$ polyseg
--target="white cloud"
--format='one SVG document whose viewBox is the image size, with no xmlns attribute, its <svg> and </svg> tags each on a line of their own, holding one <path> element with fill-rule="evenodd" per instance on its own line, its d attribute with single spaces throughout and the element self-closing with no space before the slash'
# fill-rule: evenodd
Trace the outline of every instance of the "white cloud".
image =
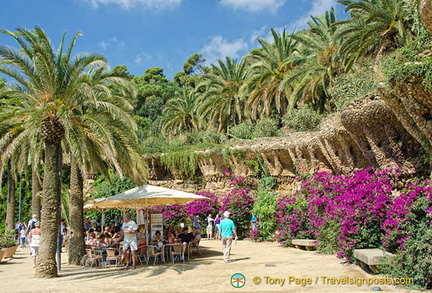
<svg viewBox="0 0 432 293">
<path fill-rule="evenodd" d="M 258 38 L 262 38 L 266 36 L 264 35 L 267 35 L 269 30 L 267 26 L 264 26 L 257 30 L 253 30 L 251 34 L 250 33 L 249 42 L 252 43 L 256 43 Z"/>
<path fill-rule="evenodd" d="M 241 56 L 242 51 L 247 51 L 248 47 L 247 43 L 242 39 L 238 39 L 231 42 L 225 39 L 221 36 L 214 36 L 210 41 L 203 46 L 201 52 L 206 60 L 206 63 L 209 64 L 213 63 L 219 59 L 223 59 L 227 57 L 237 58 Z"/>
<path fill-rule="evenodd" d="M 292 28 L 297 30 L 303 28 L 307 26 L 307 21 L 311 20 L 310 19 L 310 16 L 315 16 L 322 15 L 336 5 L 337 0 L 313 0 L 311 9 L 307 12 L 307 14 L 298 19 L 293 23 Z"/>
<path fill-rule="evenodd" d="M 151 55 L 147 53 L 143 52 L 142 52 L 137 55 L 136 55 L 134 59 L 134 63 L 138 65 L 142 65 L 149 61 L 153 59 Z"/>
<path fill-rule="evenodd" d="M 253 12 L 261 12 L 265 10 L 272 12 L 276 12 L 279 8 L 283 6 L 286 1 L 287 0 L 220 0 L 220 3 L 225 6 L 231 7 L 235 9 L 248 11 Z"/>
<path fill-rule="evenodd" d="M 167 8 L 171 8 L 180 4 L 184 0 L 85 0 L 83 1 L 90 3 L 95 9 L 102 5 L 112 5 L 110 4 L 118 5 L 124 9 L 129 9 L 137 7 L 143 7 L 147 9 L 153 10 L 157 10 Z"/>
<path fill-rule="evenodd" d="M 106 49 L 114 47 L 116 49 L 122 49 L 125 45 L 125 43 L 114 36 L 109 39 L 103 40 L 98 43 L 99 46 L 105 51 Z"/>
</svg>

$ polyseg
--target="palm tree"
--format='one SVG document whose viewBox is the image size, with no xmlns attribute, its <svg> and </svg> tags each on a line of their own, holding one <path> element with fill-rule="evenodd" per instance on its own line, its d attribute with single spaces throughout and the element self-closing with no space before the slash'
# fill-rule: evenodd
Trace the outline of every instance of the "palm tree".
<svg viewBox="0 0 432 293">
<path fill-rule="evenodd" d="M 246 108 L 251 111 L 252 118 L 255 119 L 259 116 L 264 117 L 269 117 L 274 109 L 281 114 L 284 113 L 289 102 L 289 99 L 292 89 L 281 84 L 285 75 L 293 69 L 299 61 L 297 51 L 297 41 L 289 36 L 284 30 L 281 34 L 272 29 L 273 43 L 269 43 L 266 39 L 257 39 L 262 48 L 253 49 L 245 58 L 250 64 L 249 70 L 250 78 L 244 87 L 243 94 L 249 97 L 246 104 Z"/>
<path fill-rule="evenodd" d="M 209 125 L 213 125 L 217 123 L 219 132 L 226 132 L 229 127 L 240 123 L 245 119 L 244 106 L 244 98 L 239 91 L 247 79 L 247 64 L 244 59 L 239 61 L 226 56 L 225 62 L 218 60 L 218 66 L 212 64 L 211 72 L 202 76 L 202 80 L 198 86 L 199 91 L 203 87 L 203 93 L 199 99 L 199 103 L 198 112 L 201 117 L 208 117 L 210 121 Z"/>
<path fill-rule="evenodd" d="M 168 100 L 163 111 L 162 124 L 162 133 L 168 133 L 174 135 L 179 134 L 183 132 L 189 132 L 195 129 L 198 129 L 197 100 L 197 96 L 195 92 L 191 90 L 183 89 L 176 93 L 175 97 Z"/>
<path fill-rule="evenodd" d="M 60 215 L 60 192 L 61 184 L 60 177 L 62 162 L 62 142 L 65 137 L 66 130 L 76 121 L 72 111 L 79 105 L 78 91 L 82 89 L 83 75 L 90 67 L 105 65 L 105 58 L 97 54 L 85 54 L 72 58 L 71 53 L 79 33 L 74 36 L 65 51 L 65 36 L 64 34 L 57 52 L 53 47 L 50 40 L 44 31 L 38 27 L 33 30 L 18 28 L 16 32 L 2 31 L 14 39 L 20 45 L 19 49 L 4 46 L 0 46 L 0 71 L 15 80 L 15 83 L 6 87 L 5 95 L 12 98 L 5 101 L 7 110 L 15 114 L 6 120 L 11 125 L 18 125 L 22 131 L 16 133 L 12 127 L 5 136 L 15 136 L 7 148 L 5 154 L 13 152 L 21 142 L 34 138 L 33 142 L 38 141 L 43 142 L 44 158 L 43 163 L 44 171 L 42 208 L 41 212 L 42 232 L 43 236 L 40 248 L 40 255 L 35 273 L 35 277 L 52 277 L 57 276 L 57 270 L 55 258 L 58 226 Z"/>
<path fill-rule="evenodd" d="M 119 175 L 126 174 L 137 184 L 142 184 L 146 178 L 147 170 L 143 159 L 138 151 L 136 132 L 137 127 L 131 113 L 133 108 L 130 102 L 136 93 L 128 79 L 111 74 L 101 69 L 88 72 L 85 77 L 82 88 L 78 93 L 82 100 L 73 112 L 75 121 L 66 130 L 65 148 L 68 152 L 71 164 L 70 187 L 70 208 L 69 213 L 71 233 L 69 255 L 69 263 L 79 265 L 81 258 L 85 253 L 83 234 L 83 188 L 84 182 L 83 178 L 89 172 L 99 171 L 109 177 L 108 167 L 113 166 Z"/>
<path fill-rule="evenodd" d="M 287 74 L 286 74 L 283 83 L 287 87 L 291 86 L 295 89 L 292 94 L 293 100 L 290 106 L 290 111 L 300 101 L 312 104 L 316 110 L 324 111 L 328 98 L 327 89 L 332 86 L 334 77 L 342 72 L 347 64 L 351 64 L 349 58 L 343 56 L 340 51 L 340 39 L 336 38 L 337 28 L 334 24 L 337 22 L 334 9 L 332 9 L 321 16 L 316 17 L 312 16 L 312 20 L 308 22 L 309 28 L 291 36 L 301 44 L 302 60 L 302 64 Z"/>
<path fill-rule="evenodd" d="M 343 25 L 338 37 L 344 39 L 342 50 L 345 54 L 352 54 L 356 59 L 366 55 L 378 56 L 385 52 L 402 46 L 413 39 L 414 35 L 410 27 L 410 23 L 407 18 L 407 13 L 408 5 L 411 0 L 366 0 L 354 1 L 345 0 L 337 2 L 346 6 L 346 11 L 350 13 L 352 18 L 339 23 Z"/>
</svg>

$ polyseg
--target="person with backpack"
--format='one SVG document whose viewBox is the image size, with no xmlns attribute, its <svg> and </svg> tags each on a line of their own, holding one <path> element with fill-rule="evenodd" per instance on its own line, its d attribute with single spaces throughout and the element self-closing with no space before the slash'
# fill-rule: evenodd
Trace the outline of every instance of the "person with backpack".
<svg viewBox="0 0 432 293">
<path fill-rule="evenodd" d="M 35 225 L 37 221 L 38 223 L 37 215 L 33 215 L 31 220 L 29 220 L 27 227 L 28 227 L 27 232 L 27 234 L 30 233 L 31 230 L 35 228 Z"/>
</svg>

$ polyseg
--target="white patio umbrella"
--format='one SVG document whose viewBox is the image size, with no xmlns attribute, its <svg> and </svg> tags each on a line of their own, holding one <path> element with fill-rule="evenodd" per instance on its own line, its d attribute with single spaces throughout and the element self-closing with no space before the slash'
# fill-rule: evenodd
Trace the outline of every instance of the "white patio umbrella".
<svg viewBox="0 0 432 293">
<path fill-rule="evenodd" d="M 100 209 L 102 210 L 111 208 L 124 209 L 136 209 L 138 214 L 138 209 L 144 209 L 148 210 L 151 206 L 164 205 L 183 204 L 196 199 L 207 199 L 207 197 L 181 191 L 150 185 L 145 185 L 134 188 L 113 196 L 105 198 L 100 198 L 86 205 L 87 209 Z M 148 214 L 145 218 L 148 219 Z"/>
<path fill-rule="evenodd" d="M 107 198 L 101 199 L 92 203 L 93 208 L 123 208 L 138 209 L 142 208 L 146 209 L 150 207 L 158 205 L 177 204 L 182 204 L 197 199 L 207 199 L 206 197 L 194 194 L 161 187 L 149 185 L 142 185 L 144 186 L 137 187 Z"/>
</svg>

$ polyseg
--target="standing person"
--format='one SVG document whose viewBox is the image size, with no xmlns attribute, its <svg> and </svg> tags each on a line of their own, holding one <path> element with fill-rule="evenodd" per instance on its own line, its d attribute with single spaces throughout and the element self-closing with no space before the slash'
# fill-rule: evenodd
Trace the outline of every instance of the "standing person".
<svg viewBox="0 0 432 293">
<path fill-rule="evenodd" d="M 41 232 L 40 226 L 40 222 L 36 222 L 34 226 L 36 227 L 32 229 L 29 234 L 28 237 L 30 240 L 31 256 L 33 257 L 34 267 L 36 267 L 36 258 L 38 255 L 39 248 L 40 244 Z"/>
<path fill-rule="evenodd" d="M 225 263 L 230 263 L 230 253 L 232 244 L 233 236 L 236 241 L 238 238 L 236 231 L 236 228 L 234 222 L 228 217 L 230 217 L 230 213 L 226 210 L 223 214 L 224 218 L 220 223 L 220 237 L 219 237 L 222 241 L 224 260 Z"/>
<path fill-rule="evenodd" d="M 254 231 L 258 229 L 258 218 L 254 215 L 252 215 L 251 220 L 252 227 L 251 227 L 252 229 L 250 230 Z"/>
<path fill-rule="evenodd" d="M 216 216 L 214 223 L 215 225 L 215 229 L 214 231 L 216 238 L 219 233 L 220 227 L 221 218 L 219 212 Z"/>
<path fill-rule="evenodd" d="M 27 231 L 26 230 L 24 226 L 22 226 L 19 232 L 19 233 L 21 248 L 25 248 L 26 240 Z"/>
<path fill-rule="evenodd" d="M 214 219 L 213 219 L 211 214 L 206 218 L 207 228 L 206 226 L 207 238 L 208 240 L 212 239 L 213 229 Z"/>
<path fill-rule="evenodd" d="M 36 228 L 35 227 L 35 223 L 39 220 L 37 220 L 37 215 L 32 215 L 32 219 L 30 220 L 29 221 L 27 226 L 28 228 L 28 232 L 26 233 L 30 233 L 32 229 Z"/>
<path fill-rule="evenodd" d="M 125 215 L 123 219 L 123 223 L 122 228 L 124 234 L 123 249 L 122 260 L 126 262 L 126 268 L 129 268 L 130 265 L 130 261 L 128 249 L 130 248 L 132 257 L 132 269 L 136 269 L 136 252 L 138 248 L 136 236 L 137 232 L 138 226 L 135 221 L 131 220 L 129 215 Z"/>
<path fill-rule="evenodd" d="M 196 214 L 195 214 L 193 219 L 194 227 L 192 228 L 196 229 L 201 230 L 201 226 L 200 224 L 201 222 L 198 215 Z"/>
<path fill-rule="evenodd" d="M 65 240 L 67 239 L 68 228 L 66 223 L 65 220 L 66 219 L 61 219 L 60 226 L 60 238 L 61 248 L 64 247 Z M 61 252 L 63 252 L 62 250 Z"/>
</svg>

